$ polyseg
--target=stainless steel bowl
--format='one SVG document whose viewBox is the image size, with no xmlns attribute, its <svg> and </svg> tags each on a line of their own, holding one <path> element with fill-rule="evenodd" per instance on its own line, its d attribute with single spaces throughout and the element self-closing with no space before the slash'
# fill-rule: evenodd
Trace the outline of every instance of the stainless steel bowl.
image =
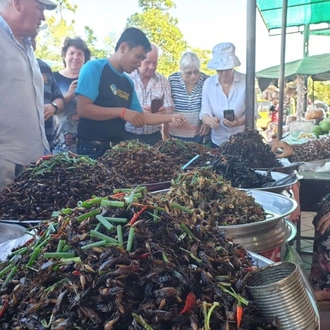
<svg viewBox="0 0 330 330">
<path fill-rule="evenodd" d="M 257 222 L 235 225 L 221 226 L 219 227 L 232 235 L 236 236 L 241 235 L 250 235 L 254 231 L 260 230 L 259 227 L 266 229 L 271 228 L 283 218 L 291 214 L 297 207 L 297 202 L 294 200 L 285 196 L 271 192 L 262 191 L 254 189 L 245 191 L 254 198 L 256 203 L 260 204 L 268 215 L 265 220 Z"/>
<path fill-rule="evenodd" d="M 275 248 L 287 242 L 292 240 L 296 235 L 297 231 L 295 225 L 287 219 L 283 218 L 276 222 L 272 222 L 271 226 L 267 226 L 249 227 L 245 231 L 241 230 L 240 225 L 236 225 L 236 230 L 229 230 L 224 227 L 220 227 L 225 231 L 228 236 L 232 237 L 234 242 L 242 245 L 246 249 L 253 252 L 264 252 Z"/>
<path fill-rule="evenodd" d="M 272 187 L 267 187 L 261 188 L 263 187 L 257 188 L 252 188 L 254 189 L 263 191 L 267 191 L 277 193 L 281 193 L 289 187 L 298 182 L 299 178 L 300 177 L 296 174 L 295 176 L 284 184 L 279 185 Z M 270 174 L 271 176 L 275 181 L 286 178 L 290 176 L 289 174 L 282 173 L 274 171 L 275 172 L 271 171 Z M 267 175 L 267 171 L 257 170 L 255 172 L 265 176 Z"/>
<path fill-rule="evenodd" d="M 4 242 L 22 237 L 24 234 L 26 229 L 22 226 L 14 224 L 2 223 L 0 223 L 0 243 L 4 243 Z"/>
</svg>

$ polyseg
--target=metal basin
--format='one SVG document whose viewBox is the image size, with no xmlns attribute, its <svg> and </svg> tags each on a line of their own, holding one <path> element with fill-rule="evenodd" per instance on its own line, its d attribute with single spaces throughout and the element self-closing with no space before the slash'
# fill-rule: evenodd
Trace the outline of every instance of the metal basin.
<svg viewBox="0 0 330 330">
<path fill-rule="evenodd" d="M 237 229 L 233 235 L 233 230 L 228 230 L 224 227 L 222 227 L 228 236 L 232 237 L 234 242 L 242 245 L 246 249 L 253 252 L 262 252 L 270 250 L 282 245 L 282 244 L 292 240 L 296 235 L 297 230 L 294 224 L 287 219 L 282 218 L 277 222 L 272 222 L 272 225 L 265 228 L 264 226 L 253 227 L 249 227 L 250 230 L 241 231 Z"/>
<path fill-rule="evenodd" d="M 297 202 L 294 200 L 285 196 L 271 192 L 262 191 L 254 189 L 245 191 L 254 198 L 256 203 L 260 204 L 268 215 L 266 219 L 262 221 L 258 222 L 244 224 L 223 226 L 218 226 L 229 234 L 233 236 L 243 235 L 247 236 L 256 231 L 260 231 L 259 226 L 266 230 L 272 228 L 276 224 L 283 218 L 287 216 L 293 212 L 297 207 Z"/>
<path fill-rule="evenodd" d="M 169 189 L 171 185 L 171 181 L 163 181 L 165 182 L 152 183 L 148 183 L 136 184 L 132 185 L 132 187 L 141 186 L 146 187 L 148 191 L 153 192 L 153 191 L 157 191 L 165 189 Z"/>
<path fill-rule="evenodd" d="M 281 193 L 289 187 L 298 182 L 299 178 L 298 174 L 297 176 L 296 174 L 292 179 L 288 181 L 284 184 L 275 186 L 274 187 L 254 188 L 252 188 L 258 190 L 262 191 L 265 191 L 277 193 Z M 282 173 L 274 171 L 275 172 L 271 171 L 270 173 L 272 178 L 276 181 L 284 178 L 289 177 L 289 174 Z M 266 176 L 267 172 L 267 171 L 256 170 L 255 172 L 260 174 Z"/>
<path fill-rule="evenodd" d="M 1 223 L 0 224 L 0 244 L 10 240 L 16 239 L 22 237 L 24 234 L 26 229 L 22 226 L 13 224 Z"/>
</svg>

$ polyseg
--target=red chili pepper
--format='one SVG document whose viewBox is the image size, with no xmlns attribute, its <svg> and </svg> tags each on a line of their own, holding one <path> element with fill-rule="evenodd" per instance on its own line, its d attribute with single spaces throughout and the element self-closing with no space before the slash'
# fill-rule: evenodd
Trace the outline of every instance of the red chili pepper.
<svg viewBox="0 0 330 330">
<path fill-rule="evenodd" d="M 143 207 L 139 212 L 135 213 L 131 220 L 130 220 L 128 224 L 131 225 L 133 225 L 138 219 L 141 214 L 146 210 L 147 210 L 148 206 L 143 206 Z"/>
<path fill-rule="evenodd" d="M 236 311 L 237 325 L 237 330 L 239 330 L 242 319 L 243 313 L 243 308 L 239 303 L 236 307 Z"/>
<path fill-rule="evenodd" d="M 8 300 L 4 300 L 4 304 L 3 302 L 2 308 L 0 312 L 0 319 L 4 314 L 4 313 L 7 308 L 8 304 Z"/>
<path fill-rule="evenodd" d="M 117 198 L 125 196 L 125 192 L 121 192 L 117 193 L 109 196 L 112 198 Z"/>
<path fill-rule="evenodd" d="M 75 270 L 71 273 L 74 275 L 81 275 L 80 271 L 79 270 Z"/>
<path fill-rule="evenodd" d="M 45 160 L 50 160 L 53 156 L 54 155 L 51 154 L 47 155 L 40 157 L 40 159 Z"/>
<path fill-rule="evenodd" d="M 139 259 L 144 259 L 149 257 L 151 255 L 149 254 L 151 253 L 147 252 L 145 253 L 144 253 L 138 256 Z"/>
<path fill-rule="evenodd" d="M 184 308 L 183 309 L 180 313 L 181 316 L 183 314 L 190 311 L 194 306 L 196 302 L 196 297 L 191 291 L 187 296 L 185 302 Z"/>
</svg>

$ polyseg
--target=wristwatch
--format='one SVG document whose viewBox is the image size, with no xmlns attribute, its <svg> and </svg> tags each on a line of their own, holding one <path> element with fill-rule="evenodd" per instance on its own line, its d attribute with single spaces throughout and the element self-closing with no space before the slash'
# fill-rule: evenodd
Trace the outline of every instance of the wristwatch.
<svg viewBox="0 0 330 330">
<path fill-rule="evenodd" d="M 58 106 L 55 102 L 51 102 L 51 103 L 54 107 L 55 109 L 55 113 L 53 114 L 57 114 L 58 110 Z"/>
</svg>

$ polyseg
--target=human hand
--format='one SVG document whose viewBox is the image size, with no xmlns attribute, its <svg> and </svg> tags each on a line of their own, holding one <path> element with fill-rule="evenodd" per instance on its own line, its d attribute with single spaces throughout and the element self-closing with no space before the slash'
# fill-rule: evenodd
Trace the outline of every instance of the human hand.
<svg viewBox="0 0 330 330">
<path fill-rule="evenodd" d="M 219 128 L 220 126 L 220 119 L 216 117 L 209 117 L 209 124 L 210 128 L 215 129 Z"/>
<path fill-rule="evenodd" d="M 316 231 L 319 231 L 322 236 L 326 231 L 330 224 L 330 212 L 326 214 L 319 220 L 319 221 L 316 226 Z"/>
<path fill-rule="evenodd" d="M 151 107 L 149 106 L 143 105 L 145 106 L 142 106 L 143 111 L 151 113 Z"/>
<path fill-rule="evenodd" d="M 293 155 L 294 152 L 293 147 L 285 142 L 276 139 L 272 141 L 271 146 L 272 152 L 276 153 L 277 151 L 278 153 L 278 149 L 282 149 L 282 153 L 275 156 L 278 158 L 286 158 L 292 155 Z"/>
<path fill-rule="evenodd" d="M 141 127 L 145 125 L 144 117 L 143 113 L 138 112 L 133 110 L 126 109 L 126 110 L 124 113 L 123 119 L 128 122 L 132 124 L 135 127 Z"/>
<path fill-rule="evenodd" d="M 166 108 L 163 106 L 159 108 L 158 113 L 162 114 L 166 114 Z"/>
<path fill-rule="evenodd" d="M 184 116 L 180 114 L 173 114 L 171 118 L 171 122 L 173 123 L 174 127 L 189 126 L 191 125 L 189 124 Z"/>
<path fill-rule="evenodd" d="M 228 127 L 232 128 L 235 127 L 240 126 L 239 118 L 236 116 L 235 115 L 235 120 L 233 121 L 229 121 L 228 119 L 224 118 L 223 120 L 223 124 Z"/>
<path fill-rule="evenodd" d="M 68 96 L 70 100 L 74 97 L 76 88 L 77 88 L 78 80 L 75 80 L 70 84 L 69 89 L 67 93 L 67 97 Z"/>
<path fill-rule="evenodd" d="M 207 135 L 208 134 L 210 130 L 210 126 L 205 124 L 202 124 L 200 128 L 199 133 L 198 135 L 203 136 Z"/>
<path fill-rule="evenodd" d="M 166 123 L 162 125 L 162 136 L 163 140 L 166 140 L 170 138 L 169 127 L 168 123 Z"/>
<path fill-rule="evenodd" d="M 52 117 L 55 114 L 56 110 L 54 106 L 51 104 L 49 103 L 44 105 L 44 119 L 45 121 Z"/>
</svg>

